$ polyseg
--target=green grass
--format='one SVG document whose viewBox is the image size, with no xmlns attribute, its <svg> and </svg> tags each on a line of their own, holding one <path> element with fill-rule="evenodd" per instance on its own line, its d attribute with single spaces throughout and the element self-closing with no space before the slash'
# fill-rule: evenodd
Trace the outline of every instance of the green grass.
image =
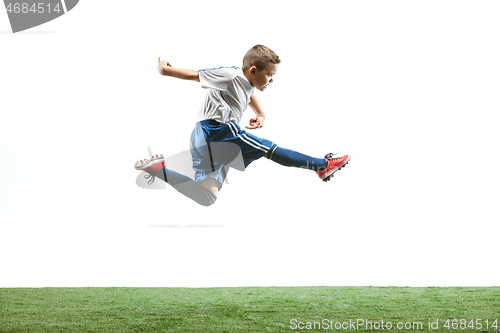
<svg viewBox="0 0 500 333">
<path fill-rule="evenodd" d="M 500 287 L 469 288 L 351 287 L 253 287 L 247 288 L 83 288 L 0 289 L 0 332 L 207 332 L 309 332 L 313 331 L 332 332 L 404 332 L 500 332 Z M 472 319 L 482 319 L 482 329 L 474 328 L 461 329 L 459 321 L 457 329 L 444 327 L 446 319 L 466 319 L 468 326 Z M 362 326 L 356 329 L 335 329 L 335 323 L 347 323 L 358 320 L 372 321 L 372 330 Z M 398 330 L 395 325 L 399 322 L 422 322 L 421 329 Z M 307 323 L 321 322 L 324 318 L 329 326 L 307 329 Z M 391 322 L 393 329 L 376 329 L 376 322 Z M 429 330 L 429 320 L 434 322 L 439 318 L 439 330 Z M 499 328 L 485 328 L 487 318 L 490 324 L 497 319 Z M 297 320 L 291 324 L 292 318 Z"/>
</svg>

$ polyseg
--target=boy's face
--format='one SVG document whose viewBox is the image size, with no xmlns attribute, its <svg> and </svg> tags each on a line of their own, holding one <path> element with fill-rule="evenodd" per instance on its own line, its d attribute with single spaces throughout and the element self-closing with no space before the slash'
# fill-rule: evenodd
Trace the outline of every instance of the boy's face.
<svg viewBox="0 0 500 333">
<path fill-rule="evenodd" d="M 265 69 L 259 71 L 256 67 L 252 67 L 250 71 L 253 79 L 251 83 L 255 88 L 261 91 L 265 90 L 269 84 L 273 82 L 273 76 L 277 73 L 278 65 L 270 62 Z"/>
</svg>

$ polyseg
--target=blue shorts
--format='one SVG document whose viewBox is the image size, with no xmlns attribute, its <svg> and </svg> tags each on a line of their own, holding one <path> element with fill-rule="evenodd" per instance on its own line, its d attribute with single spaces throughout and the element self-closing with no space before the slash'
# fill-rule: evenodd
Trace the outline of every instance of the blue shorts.
<svg viewBox="0 0 500 333">
<path fill-rule="evenodd" d="M 214 178 L 219 184 L 219 188 L 223 185 L 229 166 L 243 171 L 249 164 L 267 154 L 273 145 L 271 141 L 257 137 L 243 130 L 236 123 L 229 123 L 225 124 L 212 120 L 204 120 L 197 123 L 191 135 L 190 147 L 192 156 L 193 168 L 195 171 L 195 181 L 201 181 L 208 177 Z"/>
</svg>

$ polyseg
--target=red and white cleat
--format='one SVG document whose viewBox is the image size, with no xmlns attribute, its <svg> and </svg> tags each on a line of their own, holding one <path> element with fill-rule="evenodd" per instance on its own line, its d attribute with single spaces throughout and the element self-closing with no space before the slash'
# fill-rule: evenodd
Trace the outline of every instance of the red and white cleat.
<svg viewBox="0 0 500 333">
<path fill-rule="evenodd" d="M 144 171 L 150 174 L 152 177 L 149 182 L 151 183 L 154 181 L 154 177 L 158 177 L 163 178 L 162 175 L 163 177 L 162 171 L 164 166 L 165 166 L 164 158 L 161 154 L 152 157 L 151 160 L 147 159 L 138 161 L 133 167 L 137 170 Z"/>
<path fill-rule="evenodd" d="M 330 153 L 324 156 L 328 163 L 326 169 L 317 172 L 317 173 L 321 180 L 325 182 L 329 181 L 333 176 L 335 172 L 339 170 L 345 166 L 350 161 L 350 157 L 351 156 L 347 155 L 341 157 L 333 158 L 334 154 Z"/>
</svg>

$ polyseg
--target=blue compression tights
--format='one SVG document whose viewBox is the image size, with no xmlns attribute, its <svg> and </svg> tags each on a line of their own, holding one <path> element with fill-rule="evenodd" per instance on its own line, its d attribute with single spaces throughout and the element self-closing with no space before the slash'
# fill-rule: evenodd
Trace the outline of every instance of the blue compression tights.
<svg viewBox="0 0 500 333">
<path fill-rule="evenodd" d="M 304 168 L 315 171 L 319 171 L 327 167 L 327 161 L 323 158 L 315 158 L 299 153 L 295 151 L 279 147 L 280 146 L 275 146 L 270 149 L 268 154 L 268 158 L 275 162 L 285 166 L 291 167 L 295 167 Z"/>
</svg>

